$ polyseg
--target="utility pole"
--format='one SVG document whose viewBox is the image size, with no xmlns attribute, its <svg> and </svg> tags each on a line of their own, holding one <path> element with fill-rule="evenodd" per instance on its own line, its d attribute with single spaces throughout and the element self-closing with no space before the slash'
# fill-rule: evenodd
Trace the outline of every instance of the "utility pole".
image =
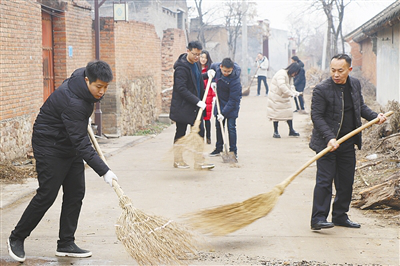
<svg viewBox="0 0 400 266">
<path fill-rule="evenodd" d="M 248 46 L 247 25 L 247 0 L 242 0 L 242 11 L 243 15 L 242 22 L 242 67 L 241 67 L 243 71 L 241 72 L 242 78 L 242 84 L 247 87 L 248 81 L 248 59 L 247 61 L 248 53 Z"/>
<path fill-rule="evenodd" d="M 99 0 L 94 0 L 94 6 L 95 18 L 94 22 L 95 38 L 95 55 L 97 60 L 101 59 L 100 58 L 100 24 L 99 9 L 101 6 L 106 0 L 102 0 L 99 4 Z M 95 123 L 97 126 L 97 133 L 95 133 L 99 136 L 102 136 L 102 118 L 101 103 L 97 101 L 95 111 Z"/>
</svg>

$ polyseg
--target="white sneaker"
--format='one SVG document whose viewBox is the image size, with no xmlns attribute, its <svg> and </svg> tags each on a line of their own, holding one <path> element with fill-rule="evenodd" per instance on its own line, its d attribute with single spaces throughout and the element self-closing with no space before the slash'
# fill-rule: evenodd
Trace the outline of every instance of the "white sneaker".
<svg viewBox="0 0 400 266">
<path fill-rule="evenodd" d="M 174 165 L 172 165 L 176 168 L 181 169 L 186 169 L 190 168 L 188 164 L 186 162 L 182 161 L 180 162 L 174 162 Z"/>
</svg>

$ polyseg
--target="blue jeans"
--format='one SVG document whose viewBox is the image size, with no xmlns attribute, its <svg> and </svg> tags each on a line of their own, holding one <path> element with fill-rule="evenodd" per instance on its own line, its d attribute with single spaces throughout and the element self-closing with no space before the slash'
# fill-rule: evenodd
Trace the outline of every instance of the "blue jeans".
<svg viewBox="0 0 400 266">
<path fill-rule="evenodd" d="M 258 76 L 258 82 L 257 91 L 257 95 L 260 95 L 261 86 L 261 82 L 263 82 L 266 89 L 266 93 L 267 95 L 269 90 L 268 88 L 267 81 L 267 77 L 265 76 Z"/>
<path fill-rule="evenodd" d="M 227 120 L 227 126 L 229 138 L 229 151 L 234 152 L 236 155 L 237 151 L 237 141 L 236 122 L 236 118 L 227 118 L 223 120 L 223 125 L 225 126 Z M 220 123 L 216 118 L 216 133 L 217 139 L 216 146 L 216 150 L 221 151 L 223 150 L 223 145 L 224 145 Z"/>
</svg>

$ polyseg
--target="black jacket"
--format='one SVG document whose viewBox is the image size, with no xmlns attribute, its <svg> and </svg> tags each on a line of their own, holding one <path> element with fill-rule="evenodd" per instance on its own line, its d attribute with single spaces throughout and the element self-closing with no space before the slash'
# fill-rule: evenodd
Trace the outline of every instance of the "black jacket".
<svg viewBox="0 0 400 266">
<path fill-rule="evenodd" d="M 344 105 L 343 96 L 343 92 L 337 85 L 336 87 L 332 78 L 328 78 L 317 85 L 313 91 L 311 109 L 311 116 L 314 126 L 311 138 L 309 145 L 312 150 L 319 152 L 327 147 L 328 142 L 332 139 L 337 139 L 342 123 Z M 370 121 L 376 118 L 378 114 L 370 109 L 364 102 L 361 90 L 361 85 L 358 79 L 349 76 L 348 80 L 352 89 L 351 93 L 354 109 L 356 128 L 362 126 L 361 117 Z M 361 132 L 354 137 L 355 144 L 361 149 Z"/>
<path fill-rule="evenodd" d="M 93 111 L 94 103 L 98 101 L 90 92 L 85 81 L 85 68 L 81 68 L 74 71 L 70 78 L 66 79 L 59 88 L 50 95 L 41 108 L 33 127 L 32 144 L 35 156 L 46 155 L 46 156 L 65 157 L 81 156 L 95 172 L 101 176 L 105 174 L 109 169 L 105 163 L 100 158 L 92 146 L 87 132 L 88 120 Z"/>
<path fill-rule="evenodd" d="M 186 53 L 179 56 L 178 60 L 174 63 L 174 82 L 169 116 L 171 120 L 181 123 L 193 124 L 196 118 L 199 108 L 197 104 L 202 98 L 204 94 L 204 82 L 203 78 L 201 74 L 201 70 L 199 68 L 200 78 L 200 99 L 198 96 L 195 74 L 191 71 L 191 65 L 186 58 L 187 54 Z"/>
<path fill-rule="evenodd" d="M 306 80 L 304 66 L 304 64 L 300 59 L 298 63 L 301 67 L 299 74 L 294 77 L 294 84 L 296 91 L 301 92 L 303 92 L 306 84 Z"/>
<path fill-rule="evenodd" d="M 242 88 L 240 80 L 241 69 L 238 64 L 234 63 L 233 71 L 229 76 L 225 77 L 222 73 L 220 67 L 220 63 L 213 63 L 210 67 L 216 71 L 214 79 L 217 85 L 217 90 L 218 98 L 220 105 L 222 115 L 227 118 L 237 118 L 239 111 L 240 107 L 240 103 L 242 96 Z M 217 105 L 214 109 L 214 114 L 217 115 Z"/>
</svg>

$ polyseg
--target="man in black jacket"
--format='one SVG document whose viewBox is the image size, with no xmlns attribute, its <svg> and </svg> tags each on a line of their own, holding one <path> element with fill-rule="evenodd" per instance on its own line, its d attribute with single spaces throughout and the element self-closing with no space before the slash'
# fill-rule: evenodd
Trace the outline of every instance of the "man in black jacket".
<svg viewBox="0 0 400 266">
<path fill-rule="evenodd" d="M 54 202 L 62 185 L 63 189 L 63 200 L 60 218 L 59 239 L 57 243 L 56 256 L 87 257 L 91 256 L 91 252 L 79 248 L 75 243 L 75 233 L 85 192 L 84 160 L 90 167 L 110 185 L 112 185 L 112 179 L 118 180 L 116 176 L 101 159 L 93 148 L 87 133 L 88 122 L 94 107 L 94 103 L 102 99 L 108 87 L 108 83 L 112 81 L 113 75 L 110 67 L 105 61 L 92 61 L 87 64 L 86 68 L 81 68 L 74 71 L 70 78 L 66 79 L 58 89 L 50 95 L 41 108 L 33 127 L 32 145 L 36 162 L 36 169 L 38 176 L 39 187 L 8 240 L 8 249 L 11 257 L 20 262 L 25 261 L 24 241 L 38 224 L 46 212 Z"/>
<path fill-rule="evenodd" d="M 174 143 L 184 136 L 185 136 L 188 125 L 193 126 L 198 112 L 202 112 L 206 108 L 206 103 L 202 99 L 205 93 L 203 77 L 197 63 L 199 60 L 202 49 L 201 43 L 197 41 L 193 41 L 188 43 L 187 53 L 181 54 L 174 65 L 174 81 L 170 111 L 170 119 L 176 122 L 176 131 L 174 139 Z M 174 145 L 174 168 L 185 169 L 190 167 L 183 159 L 182 154 L 182 147 L 179 145 Z M 210 169 L 214 168 L 214 164 L 206 164 L 202 155 L 197 155 L 195 158 L 195 169 Z M 204 128 L 201 122 L 199 134 L 202 139 L 204 138 Z M 209 78 L 213 78 L 215 74 L 215 70 L 210 70 L 206 73 Z"/>
<path fill-rule="evenodd" d="M 345 54 L 338 54 L 332 58 L 330 66 L 331 78 L 324 80 L 314 88 L 311 107 L 311 116 L 314 126 L 309 147 L 318 153 L 327 147 L 332 147 L 331 151 L 317 161 L 316 184 L 314 190 L 311 224 L 311 230 L 318 230 L 335 226 L 333 225 L 359 229 L 361 225 L 350 220 L 347 214 L 351 201 L 356 161 L 354 144 L 361 150 L 361 132 L 339 146 L 337 140 L 362 125 L 361 117 L 370 121 L 378 117 L 380 124 L 387 120 L 382 113 L 378 114 L 370 109 L 364 102 L 359 81 L 348 74 L 352 71 L 351 58 Z M 332 194 L 332 182 L 334 182 L 336 191 L 332 212 L 332 222 L 326 222 L 329 214 Z"/>
</svg>

